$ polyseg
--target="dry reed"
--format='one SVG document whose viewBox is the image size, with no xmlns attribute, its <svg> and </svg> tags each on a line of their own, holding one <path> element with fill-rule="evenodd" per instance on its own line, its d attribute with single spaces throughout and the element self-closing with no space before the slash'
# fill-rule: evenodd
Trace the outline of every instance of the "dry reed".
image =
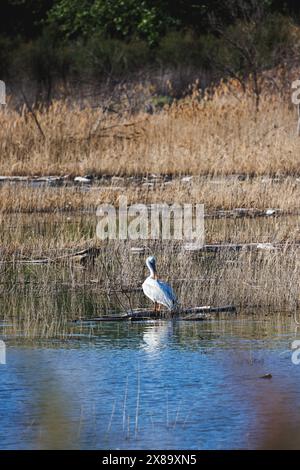
<svg viewBox="0 0 300 470">
<path fill-rule="evenodd" d="M 118 206 L 119 196 L 126 196 L 128 204 L 139 203 L 147 204 L 164 202 L 170 204 L 175 202 L 204 204 L 206 213 L 210 213 L 219 210 L 230 210 L 238 208 L 266 210 L 270 208 L 277 209 L 286 213 L 299 213 L 300 179 L 290 177 L 279 179 L 257 178 L 242 180 L 235 178 L 195 178 L 191 181 L 186 183 L 178 178 L 168 182 L 148 183 L 133 184 L 129 185 L 124 183 L 117 186 L 104 186 L 96 184 L 86 188 L 64 186 L 56 188 L 46 187 L 33 187 L 26 185 L 3 183 L 0 187 L 0 213 L 62 212 L 87 211 L 95 212 L 98 205 L 102 203 L 109 203 Z"/>
<path fill-rule="evenodd" d="M 157 114 L 149 115 L 142 112 L 134 116 L 126 114 L 109 115 L 96 108 L 71 106 L 63 102 L 53 102 L 48 108 L 40 107 L 35 108 L 35 115 L 44 134 L 44 138 L 35 122 L 25 108 L 18 112 L 8 107 L 0 110 L 0 162 L 2 174 L 37 175 L 64 174 L 139 174 L 154 173 L 208 175 L 248 174 L 257 175 L 299 174 L 299 141 L 295 132 L 295 111 L 289 99 L 282 97 L 280 93 L 270 92 L 268 87 L 262 95 L 260 108 L 257 113 L 251 95 L 243 93 L 237 83 L 227 84 L 221 83 L 213 93 L 207 93 L 202 96 L 196 88 L 192 96 L 173 104 Z"/>
</svg>

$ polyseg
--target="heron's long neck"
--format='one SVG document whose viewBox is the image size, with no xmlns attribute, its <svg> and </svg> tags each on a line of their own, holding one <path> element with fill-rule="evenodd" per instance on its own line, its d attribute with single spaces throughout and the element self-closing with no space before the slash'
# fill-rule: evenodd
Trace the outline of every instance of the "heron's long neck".
<svg viewBox="0 0 300 470">
<path fill-rule="evenodd" d="M 150 277 L 154 279 L 155 279 L 157 278 L 156 273 L 152 266 L 150 265 L 148 265 L 148 266 L 150 273 Z"/>
</svg>

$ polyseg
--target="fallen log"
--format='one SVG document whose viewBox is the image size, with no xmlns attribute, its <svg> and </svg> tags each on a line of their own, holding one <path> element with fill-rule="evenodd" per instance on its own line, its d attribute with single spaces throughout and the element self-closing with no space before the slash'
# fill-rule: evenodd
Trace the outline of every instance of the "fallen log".
<svg viewBox="0 0 300 470">
<path fill-rule="evenodd" d="M 195 252 L 199 252 L 214 253 L 222 251 L 230 251 L 253 250 L 267 250 L 265 251 L 275 250 L 286 246 L 282 244 L 280 245 L 268 243 L 246 243 L 238 244 L 240 243 L 233 244 L 227 243 L 219 244 L 215 244 L 201 245 L 193 243 L 188 243 L 183 246 L 184 251 Z"/>
<path fill-rule="evenodd" d="M 37 185 L 60 186 L 66 183 L 67 179 L 66 177 L 56 176 L 0 176 L 0 184 L 3 183 L 23 183 L 29 185 L 33 185 L 33 186 Z"/>
<path fill-rule="evenodd" d="M 98 322 L 121 321 L 146 321 L 151 319 L 158 320 L 167 320 L 171 319 L 189 321 L 197 321 L 211 318 L 213 314 L 226 313 L 236 313 L 236 308 L 232 305 L 225 305 L 227 306 L 214 307 L 210 306 L 194 307 L 182 309 L 171 313 L 165 310 L 156 313 L 154 310 L 144 309 L 135 309 L 127 312 L 105 315 L 98 317 L 93 317 L 86 319 L 81 318 L 72 320 L 75 323 L 91 323 Z"/>
<path fill-rule="evenodd" d="M 244 251 L 266 251 L 283 250 L 289 248 L 300 248 L 300 243 L 297 241 L 289 244 L 285 243 L 254 242 L 250 243 L 228 243 L 206 244 L 202 245 L 198 243 L 192 242 L 186 243 L 182 245 L 178 244 L 174 249 L 174 251 L 179 252 L 182 250 L 192 253 L 198 253 L 196 252 L 207 253 L 215 253 L 223 251 L 231 251 L 235 252 Z M 133 254 L 141 255 L 145 255 L 147 252 L 147 248 L 143 247 L 131 247 L 130 249 Z"/>
<path fill-rule="evenodd" d="M 83 265 L 89 264 L 94 264 L 96 258 L 100 253 L 100 248 L 92 247 L 93 248 L 88 248 L 77 252 L 64 255 L 53 258 L 35 259 L 28 259 L 14 260 L 13 263 L 17 262 L 23 264 L 48 264 L 53 263 L 62 262 L 68 259 L 75 262 L 78 262 Z"/>
<path fill-rule="evenodd" d="M 205 214 L 205 218 L 250 218 L 265 217 L 284 215 L 285 212 L 282 210 L 277 208 L 271 209 L 266 209 L 244 208 L 233 208 L 235 209 L 221 210 L 217 210 L 209 212 Z"/>
<path fill-rule="evenodd" d="M 236 252 L 245 251 L 261 251 L 270 252 L 295 248 L 300 248 L 300 242 L 298 241 L 292 243 L 263 243 L 259 242 L 255 243 L 225 243 L 201 245 L 193 242 L 183 244 L 179 244 L 174 249 L 175 252 L 179 252 L 183 250 L 192 254 L 203 253 L 216 253 L 224 251 Z M 85 265 L 90 263 L 93 264 L 101 249 L 96 247 L 86 249 L 51 258 L 33 259 L 20 259 L 16 258 L 12 261 L 7 261 L 13 263 L 41 265 L 53 263 L 62 262 L 69 259 L 70 260 Z M 131 253 L 144 256 L 147 251 L 145 247 L 130 247 Z"/>
<path fill-rule="evenodd" d="M 232 305 L 228 305 L 224 306 L 216 307 L 208 306 L 194 307 L 185 309 L 180 312 L 185 314 L 189 313 L 193 314 L 202 313 L 213 313 L 232 312 L 236 312 L 236 307 Z"/>
</svg>

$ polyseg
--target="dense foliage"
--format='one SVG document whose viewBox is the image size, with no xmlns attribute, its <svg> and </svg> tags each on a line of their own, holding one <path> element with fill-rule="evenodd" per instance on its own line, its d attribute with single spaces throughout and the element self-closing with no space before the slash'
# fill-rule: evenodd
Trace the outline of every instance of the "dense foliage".
<svg viewBox="0 0 300 470">
<path fill-rule="evenodd" d="M 65 81 L 70 77 L 93 77 L 100 81 L 107 78 L 119 80 L 138 70 L 166 67 L 181 68 L 191 67 L 238 78 L 246 74 L 255 74 L 261 69 L 274 66 L 292 56 L 291 51 L 295 42 L 295 33 L 300 15 L 300 3 L 296 0 L 229 0 L 225 2 L 220 0 L 1 0 L 0 42 L 0 77 L 8 80 L 17 77 L 28 77 L 36 82 L 46 86 L 50 95 L 53 82 L 58 78 Z"/>
<path fill-rule="evenodd" d="M 230 0 L 225 2 L 220 0 L 1 0 L 1 15 L 0 34 L 12 37 L 18 34 L 25 38 L 35 38 L 41 31 L 42 27 L 49 23 L 66 36 L 87 36 L 96 32 L 104 36 L 128 40 L 134 38 L 146 39 L 151 43 L 158 41 L 170 28 L 177 29 L 192 29 L 198 32 L 208 32 L 211 28 L 209 16 L 214 15 L 219 16 L 227 25 L 232 19 L 233 6 L 238 6 L 244 3 L 250 8 L 257 3 L 250 0 L 242 2 L 238 0 Z M 265 8 L 267 12 L 277 12 L 296 15 L 300 15 L 300 3 L 296 0 L 260 0 L 258 3 Z"/>
</svg>

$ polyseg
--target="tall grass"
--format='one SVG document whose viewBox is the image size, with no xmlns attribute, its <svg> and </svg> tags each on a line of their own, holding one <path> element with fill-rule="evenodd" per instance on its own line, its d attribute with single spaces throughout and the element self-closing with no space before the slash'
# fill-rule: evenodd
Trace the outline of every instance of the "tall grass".
<svg viewBox="0 0 300 470">
<path fill-rule="evenodd" d="M 206 220 L 206 243 L 281 242 L 281 250 L 233 252 L 225 249 L 217 253 L 186 253 L 183 244 L 143 241 L 133 243 L 146 247 L 143 256 L 135 255 L 131 252 L 132 242 L 103 242 L 96 239 L 96 207 L 102 202 L 118 204 L 119 195 L 126 195 L 130 204 L 136 202 L 148 204 L 158 202 L 204 203 L 207 215 L 219 210 L 239 208 L 266 210 L 272 208 L 291 214 L 297 214 L 300 194 L 299 171 L 299 139 L 295 134 L 295 111 L 284 93 L 274 93 L 267 86 L 263 91 L 258 112 L 248 88 L 244 93 L 236 82 L 221 85 L 203 94 L 195 87 L 189 97 L 165 107 L 158 113 L 150 115 L 143 112 L 110 114 L 98 108 L 73 106 L 64 102 L 55 102 L 48 106 L 18 112 L 9 107 L 0 110 L 0 162 L 2 175 L 67 175 L 65 186 L 53 187 L 2 183 L 0 187 L 1 249 L 1 305 L 4 319 L 11 321 L 17 331 L 25 331 L 28 336 L 55 336 L 68 331 L 69 319 L 100 315 L 112 309 L 123 310 L 148 305 L 139 288 L 147 274 L 144 264 L 145 253 L 157 255 L 160 276 L 173 285 L 183 306 L 235 304 L 241 310 L 259 306 L 264 310 L 287 310 L 293 314 L 299 307 L 298 289 L 300 272 L 298 247 L 299 227 L 295 218 L 243 219 L 239 221 L 213 218 Z M 60 258 L 88 246 L 101 248 L 94 266 L 83 267 L 70 257 Z M 77 174 L 92 174 L 104 177 L 88 187 L 70 186 L 70 179 Z M 23 263 L 31 259 L 49 258 L 50 264 L 32 265 Z M 125 175 L 129 178 L 109 180 L 105 175 Z M 173 175 L 174 179 L 158 178 L 159 174 Z M 185 174 L 194 175 L 192 179 L 180 178 Z"/>
<path fill-rule="evenodd" d="M 280 179 L 256 178 L 243 179 L 222 177 L 223 178 L 195 177 L 190 181 L 186 182 L 178 177 L 170 181 L 143 182 L 139 180 L 135 182 L 124 180 L 108 185 L 100 182 L 87 187 L 65 186 L 53 188 L 47 186 L 35 187 L 29 184 L 13 183 L 0 183 L 0 214 L 19 213 L 62 212 L 71 214 L 77 211 L 90 211 L 94 214 L 98 205 L 102 203 L 109 203 L 118 206 L 120 196 L 126 196 L 128 204 L 139 203 L 147 204 L 164 202 L 170 204 L 175 202 L 186 203 L 204 203 L 206 214 L 212 214 L 216 211 L 231 210 L 238 208 L 265 210 L 269 208 L 274 208 L 286 213 L 298 213 L 299 209 L 300 187 L 300 179 L 293 177 L 288 177 Z"/>
<path fill-rule="evenodd" d="M 41 265 L 37 266 L 7 263 L 2 263 L 1 304 L 1 319 L 10 322 L 10 333 L 29 337 L 54 337 L 83 332 L 75 325 L 70 325 L 69 320 L 99 316 L 112 311 L 124 311 L 151 305 L 141 292 L 141 285 L 147 274 L 143 256 L 131 254 L 128 243 L 112 244 L 104 247 L 94 267 L 84 268 L 67 260 L 60 264 Z M 279 252 L 247 252 L 233 253 L 227 250 L 213 254 L 191 254 L 178 250 L 169 243 L 162 246 L 158 244 L 149 247 L 149 252 L 156 253 L 160 277 L 171 283 L 183 307 L 234 304 L 240 313 L 258 310 L 261 314 L 289 312 L 292 316 L 299 308 L 298 288 L 300 273 L 298 250 L 291 247 Z M 90 334 L 86 328 L 85 333 Z"/>
<path fill-rule="evenodd" d="M 25 108 L 18 112 L 8 107 L 0 110 L 0 164 L 2 174 L 38 175 L 43 174 L 80 175 L 89 174 L 123 174 L 130 175 L 151 173 L 210 175 L 246 174 L 251 175 L 289 175 L 299 174 L 298 158 L 300 141 L 295 134 L 296 113 L 290 102 L 290 94 L 283 96 L 281 92 L 271 92 L 269 85 L 262 94 L 260 108 L 257 113 L 250 90 L 243 92 L 238 83 L 233 82 L 229 84 L 221 83 L 216 89 L 201 93 L 196 85 L 191 96 L 167 106 L 159 113 L 150 115 L 143 112 L 133 115 L 127 112 L 108 113 L 97 107 L 71 105 L 62 101 L 53 102 L 49 107 L 36 107 L 34 115 Z M 287 78 L 278 72 L 282 87 L 288 88 Z"/>
</svg>

